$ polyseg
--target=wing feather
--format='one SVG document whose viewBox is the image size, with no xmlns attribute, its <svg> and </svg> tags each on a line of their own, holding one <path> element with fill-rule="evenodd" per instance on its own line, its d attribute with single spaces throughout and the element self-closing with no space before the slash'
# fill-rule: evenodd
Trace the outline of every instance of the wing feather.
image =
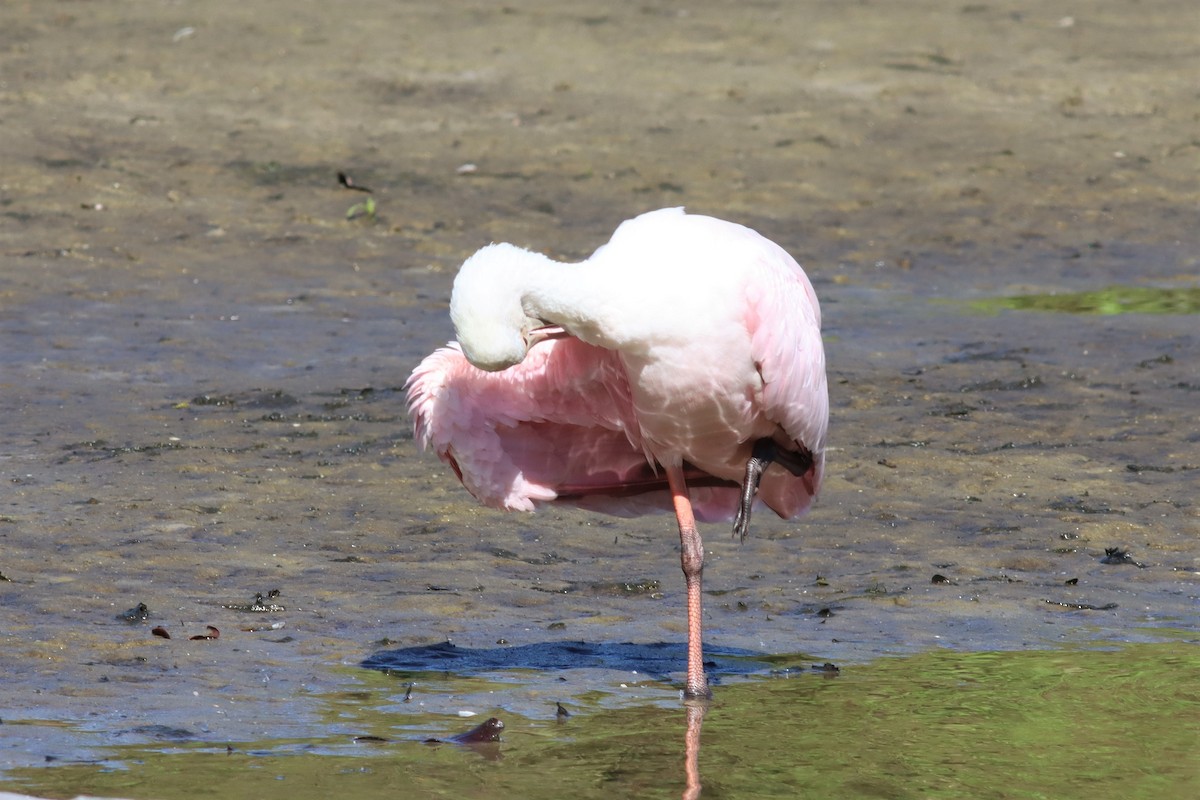
<svg viewBox="0 0 1200 800">
<path fill-rule="evenodd" d="M 536 502 L 553 500 L 561 493 L 587 493 L 641 480 L 652 473 L 641 445 L 624 368 L 613 353 L 570 338 L 546 341 L 531 349 L 524 362 L 501 372 L 485 372 L 470 365 L 455 342 L 432 353 L 416 369 L 405 386 L 416 439 L 452 466 L 468 490 L 485 505 L 531 511 Z"/>
<path fill-rule="evenodd" d="M 780 515 L 789 518 L 806 510 L 819 489 L 823 473 L 829 409 L 824 350 L 820 332 L 821 312 L 815 292 L 803 269 L 781 248 L 764 239 L 758 268 L 761 278 L 747 283 L 747 327 L 751 336 L 751 351 L 762 379 L 761 402 L 764 415 L 779 426 L 785 439 L 776 443 L 794 450 L 805 449 L 812 454 L 813 468 L 798 478 L 778 467 L 768 470 L 760 488 L 760 498 Z"/>
</svg>

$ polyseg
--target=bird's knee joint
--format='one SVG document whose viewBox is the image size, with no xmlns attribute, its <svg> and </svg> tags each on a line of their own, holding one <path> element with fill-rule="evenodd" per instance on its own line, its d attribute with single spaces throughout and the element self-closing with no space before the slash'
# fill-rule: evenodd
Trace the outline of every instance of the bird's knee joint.
<svg viewBox="0 0 1200 800">
<path fill-rule="evenodd" d="M 692 577 L 700 575 L 702 571 L 704 560 L 702 544 L 698 541 L 692 542 L 684 542 L 681 551 L 681 566 L 685 577 Z"/>
</svg>

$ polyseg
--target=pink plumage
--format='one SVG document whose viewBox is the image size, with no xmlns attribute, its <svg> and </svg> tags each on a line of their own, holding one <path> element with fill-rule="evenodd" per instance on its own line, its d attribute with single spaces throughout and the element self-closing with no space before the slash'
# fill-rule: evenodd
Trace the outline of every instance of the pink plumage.
<svg viewBox="0 0 1200 800">
<path fill-rule="evenodd" d="M 822 483 L 828 402 L 818 300 L 803 269 L 780 247 L 745 226 L 666 208 L 623 222 L 606 245 L 580 264 L 562 264 L 510 245 L 489 245 L 467 260 L 455 281 L 451 310 L 459 340 L 427 357 L 412 373 L 406 388 L 417 440 L 451 465 L 470 493 L 487 506 L 529 511 L 539 503 L 558 500 L 620 515 L 675 509 L 683 538 L 685 575 L 689 573 L 687 550 L 700 544 L 690 513 L 706 520 L 730 519 L 737 511 L 754 445 L 765 442 L 796 461 L 762 471 L 756 499 L 786 519 L 806 511 Z M 698 696 L 708 693 L 702 669 L 690 656 L 687 692 Z M 700 562 L 693 564 L 698 604 Z M 699 640 L 699 609 L 692 633 Z"/>
</svg>

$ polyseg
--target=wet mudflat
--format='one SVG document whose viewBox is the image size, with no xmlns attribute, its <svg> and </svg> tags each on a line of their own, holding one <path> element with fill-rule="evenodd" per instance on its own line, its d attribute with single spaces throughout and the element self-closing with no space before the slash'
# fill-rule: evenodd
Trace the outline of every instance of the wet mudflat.
<svg viewBox="0 0 1200 800">
<path fill-rule="evenodd" d="M 624 217 L 668 204 L 742 221 L 778 241 L 805 264 L 823 302 L 833 408 L 829 480 L 817 509 L 797 524 L 758 517 L 743 546 L 719 526 L 706 527 L 708 640 L 719 690 L 800 715 L 801 701 L 774 697 L 782 673 L 822 687 L 810 664 L 868 665 L 881 656 L 949 651 L 1012 668 L 1044 656 L 1043 670 L 1085 670 L 1091 657 L 1167 664 L 1146 714 L 1165 722 L 1193 703 L 1200 549 L 1197 336 L 1196 46 L 1189 3 L 1096 3 L 1075 19 L 1014 4 L 753 4 L 733 14 L 721 4 L 645 4 L 603 10 L 571 2 L 470 8 L 366 2 L 329 6 L 249 5 L 7 4 L 0 13 L 0 130 L 6 169 L 0 180 L 0 636 L 0 765 L 6 768 L 128 758 L 109 746 L 224 753 L 227 746 L 322 754 L 328 738 L 363 733 L 407 741 L 406 684 L 424 704 L 420 735 L 444 738 L 467 728 L 458 709 L 506 718 L 506 748 L 560 739 L 554 702 L 577 709 L 570 722 L 683 732 L 675 695 L 685 636 L 676 539 L 669 516 L 623 521 L 557 508 L 522 517 L 478 509 L 437 460 L 414 450 L 400 387 L 417 359 L 452 335 L 444 307 L 457 263 L 487 241 L 509 240 L 567 258 L 589 254 Z M 733 721 L 718 704 L 707 717 L 701 767 L 736 757 L 716 732 Z M 1116 725 L 1117 708 L 1081 703 L 1060 711 L 1078 724 Z M 334 707 L 364 686 L 372 722 L 342 725 Z M 168 796 L 155 776 L 105 791 L 139 797 Z M 461 770 L 459 751 L 442 747 L 414 755 Z M 884 681 L 877 693 L 896 703 L 913 687 Z M 1152 649 L 1075 650 L 1133 642 Z M 326 776 L 357 766 L 312 766 Z M 1161 752 L 1177 741 L 1163 724 Z"/>
<path fill-rule="evenodd" d="M 706 719 L 698 767 L 704 797 L 938 797 L 1185 798 L 1200 773 L 1191 745 L 1200 732 L 1194 712 L 1200 667 L 1193 648 L 1151 643 L 1104 651 L 1070 649 L 1003 654 L 938 651 L 846 670 L 836 678 L 813 672 L 723 687 Z M 507 712 L 502 743 L 445 742 L 447 724 L 465 730 L 478 720 L 447 721 L 444 708 L 425 706 L 419 690 L 405 703 L 395 682 L 369 673 L 354 676 L 354 687 L 319 698 L 326 722 L 322 735 L 298 740 L 271 739 L 232 746 L 170 739 L 170 731 L 159 731 L 157 745 L 112 747 L 109 761 L 14 770 L 11 784 L 65 797 L 82 790 L 110 797 L 153 786 L 155 798 L 251 796 L 327 797 L 334 791 L 353 797 L 577 797 L 678 796 L 684 783 L 684 709 L 676 702 L 603 709 L 596 694 L 574 697 L 565 716 L 551 702 L 532 718 Z M 506 696 L 520 685 L 451 677 L 427 684 L 442 697 L 460 691 Z"/>
</svg>

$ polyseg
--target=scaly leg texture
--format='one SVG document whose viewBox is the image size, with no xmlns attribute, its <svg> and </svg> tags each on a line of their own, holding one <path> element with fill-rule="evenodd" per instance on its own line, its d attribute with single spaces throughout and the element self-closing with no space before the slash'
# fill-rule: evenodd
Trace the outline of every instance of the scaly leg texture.
<svg viewBox="0 0 1200 800">
<path fill-rule="evenodd" d="M 681 564 L 687 589 L 688 623 L 688 654 L 687 675 L 684 693 L 685 697 L 691 699 L 712 697 L 704 671 L 702 647 L 702 590 L 703 544 L 696 525 L 688 491 L 681 467 L 677 465 L 665 468 L 679 528 L 681 545 Z"/>
<path fill-rule="evenodd" d="M 733 529 L 734 536 L 743 542 L 748 534 L 753 502 L 761 481 L 762 474 L 771 463 L 778 463 L 799 478 L 813 467 L 813 455 L 803 447 L 798 451 L 790 451 L 779 447 L 773 440 L 764 438 L 756 441 L 746 467 L 745 476 L 742 486 L 740 503 L 736 513 Z"/>
</svg>

